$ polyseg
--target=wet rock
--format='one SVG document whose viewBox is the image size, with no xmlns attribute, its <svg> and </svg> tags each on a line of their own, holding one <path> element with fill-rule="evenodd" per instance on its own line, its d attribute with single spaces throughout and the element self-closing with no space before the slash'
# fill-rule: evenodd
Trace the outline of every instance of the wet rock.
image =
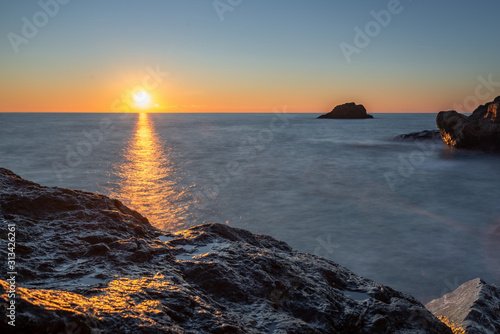
<svg viewBox="0 0 500 334">
<path fill-rule="evenodd" d="M 398 141 L 419 141 L 428 140 L 437 141 L 441 141 L 441 135 L 439 130 L 423 130 L 425 131 L 415 132 L 399 135 L 393 138 L 393 140 Z"/>
<path fill-rule="evenodd" d="M 164 232 L 155 228 L 140 214 L 105 196 L 78 191 L 44 187 L 21 178 L 8 170 L 0 169 L 0 223 L 16 225 L 16 247 L 24 247 L 23 256 L 17 259 L 16 294 L 16 327 L 11 327 L 6 316 L 0 318 L 0 331 L 12 333 L 304 333 L 452 333 L 449 329 L 412 297 L 354 274 L 342 266 L 318 256 L 296 252 L 285 243 L 268 236 L 255 235 L 247 231 L 219 224 L 206 224 L 175 233 Z M 5 310 L 10 300 L 7 295 L 11 284 L 5 280 L 0 280 L 0 306 Z M 6 247 L 1 247 L 0 256 L 7 258 Z"/>
<path fill-rule="evenodd" d="M 357 105 L 353 102 L 340 105 L 336 106 L 332 111 L 326 114 L 319 116 L 318 118 L 342 119 L 360 119 L 373 118 L 373 115 L 368 115 L 366 110 L 363 105 Z"/>
<path fill-rule="evenodd" d="M 487 284 L 478 278 L 465 283 L 452 292 L 445 295 L 441 298 L 429 302 L 426 306 L 435 316 L 445 318 L 448 322 L 453 323 L 456 327 L 460 327 L 464 330 L 466 334 L 495 334 L 500 333 L 500 288 Z"/>
<path fill-rule="evenodd" d="M 96 244 L 90 245 L 86 254 L 88 256 L 95 256 L 99 255 L 104 256 L 107 254 L 110 249 L 106 244 L 102 243 L 100 243 Z"/>
<path fill-rule="evenodd" d="M 438 114 L 436 121 L 443 141 L 449 146 L 461 149 L 471 149 L 487 151 L 500 151 L 500 115 L 498 112 L 500 104 L 500 96 L 493 101 L 479 107 L 468 117 L 453 111 L 443 111 Z"/>
</svg>

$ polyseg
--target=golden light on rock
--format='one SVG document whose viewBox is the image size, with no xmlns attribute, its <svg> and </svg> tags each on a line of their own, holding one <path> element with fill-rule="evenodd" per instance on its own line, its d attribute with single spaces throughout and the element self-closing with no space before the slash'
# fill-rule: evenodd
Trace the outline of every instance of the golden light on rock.
<svg viewBox="0 0 500 334">
<path fill-rule="evenodd" d="M 111 281 L 105 288 L 97 289 L 95 295 L 91 297 L 87 297 L 77 293 L 64 291 L 41 289 L 27 289 L 19 287 L 17 291 L 21 298 L 28 301 L 33 305 L 40 306 L 47 310 L 54 310 L 72 312 L 76 314 L 84 314 L 89 315 L 98 319 L 102 319 L 107 314 L 117 313 L 124 318 L 129 317 L 136 318 L 145 322 L 152 322 L 151 316 L 163 312 L 163 305 L 157 300 L 152 300 L 141 298 L 145 290 L 157 291 L 166 294 L 177 289 L 164 275 L 158 274 L 153 277 L 144 277 L 137 279 L 121 278 Z M 4 289 L 8 287 L 6 282 L 0 282 Z"/>
</svg>

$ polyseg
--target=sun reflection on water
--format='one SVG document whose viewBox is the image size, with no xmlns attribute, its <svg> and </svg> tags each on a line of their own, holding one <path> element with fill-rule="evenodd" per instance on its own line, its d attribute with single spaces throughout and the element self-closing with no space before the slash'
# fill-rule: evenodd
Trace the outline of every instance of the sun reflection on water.
<svg viewBox="0 0 500 334">
<path fill-rule="evenodd" d="M 161 143 L 155 131 L 153 123 L 148 113 L 140 113 L 138 119 L 134 134 L 124 153 L 125 162 L 117 168 L 117 173 L 120 179 L 117 192 L 111 195 L 120 199 L 127 205 L 147 217 L 154 226 L 167 230 L 174 230 L 186 227 L 187 203 L 185 199 L 186 191 L 179 184 L 175 167 L 170 158 L 170 150 Z"/>
</svg>

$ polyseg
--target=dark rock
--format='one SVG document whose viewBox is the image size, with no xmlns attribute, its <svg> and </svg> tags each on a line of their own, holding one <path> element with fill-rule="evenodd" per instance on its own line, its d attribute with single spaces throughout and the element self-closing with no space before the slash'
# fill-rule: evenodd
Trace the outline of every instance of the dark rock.
<svg viewBox="0 0 500 334">
<path fill-rule="evenodd" d="M 341 119 L 360 119 L 373 118 L 373 115 L 368 115 L 366 110 L 363 105 L 357 105 L 353 102 L 340 105 L 336 106 L 332 111 L 326 114 L 320 116 L 317 118 Z"/>
<path fill-rule="evenodd" d="M 88 250 L 87 253 L 88 256 L 106 255 L 110 249 L 106 244 L 100 243 L 98 244 L 96 244 L 90 245 Z"/>
<path fill-rule="evenodd" d="M 419 141 L 428 140 L 437 141 L 441 141 L 441 137 L 440 132 L 439 130 L 423 130 L 425 131 L 415 132 L 399 135 L 393 138 L 393 140 L 398 141 Z"/>
<path fill-rule="evenodd" d="M 468 334 L 495 334 L 500 333 L 500 288 L 487 284 L 478 278 L 465 283 L 452 292 L 445 295 L 441 298 L 429 302 L 426 306 L 432 313 L 438 317 L 445 317 L 448 322 L 455 324 L 455 326 L 460 327 Z"/>
<path fill-rule="evenodd" d="M 436 121 L 443 140 L 448 146 L 461 149 L 473 149 L 487 151 L 500 151 L 500 115 L 499 111 L 500 101 L 500 96 L 493 101 L 479 107 L 468 117 L 453 111 L 443 111 L 438 114 Z"/>
<path fill-rule="evenodd" d="M 295 251 L 285 243 L 268 236 L 255 235 L 247 231 L 218 224 L 205 224 L 172 234 L 155 229 L 140 214 L 105 196 L 76 191 L 44 187 L 21 178 L 8 170 L 0 169 L 0 221 L 2 225 L 16 224 L 16 250 L 23 246 L 23 255 L 16 264 L 16 327 L 11 327 L 5 314 L 0 319 L 0 331 L 12 333 L 348 333 L 452 333 L 449 329 L 412 297 L 356 275 L 344 267 L 320 257 Z M 10 301 L 6 295 L 11 285 L 5 280 L 0 280 L 0 305 L 4 311 Z M 0 256 L 7 259 L 7 247 L 0 247 Z"/>
</svg>

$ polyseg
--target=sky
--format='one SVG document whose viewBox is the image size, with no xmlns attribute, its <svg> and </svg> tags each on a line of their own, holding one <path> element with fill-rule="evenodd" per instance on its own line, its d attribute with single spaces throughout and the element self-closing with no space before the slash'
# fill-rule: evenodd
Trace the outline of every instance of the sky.
<svg viewBox="0 0 500 334">
<path fill-rule="evenodd" d="M 6 0 L 0 2 L 0 112 L 134 112 L 133 94 L 145 90 L 151 97 L 151 112 L 268 112 L 286 107 L 288 112 L 326 113 L 336 105 L 351 101 L 363 104 L 370 113 L 393 112 L 435 112 L 452 109 L 470 113 L 477 104 L 487 103 L 500 94 L 499 0 L 470 1 L 432 0 L 347 1 L 323 0 L 120 0 Z"/>
</svg>

